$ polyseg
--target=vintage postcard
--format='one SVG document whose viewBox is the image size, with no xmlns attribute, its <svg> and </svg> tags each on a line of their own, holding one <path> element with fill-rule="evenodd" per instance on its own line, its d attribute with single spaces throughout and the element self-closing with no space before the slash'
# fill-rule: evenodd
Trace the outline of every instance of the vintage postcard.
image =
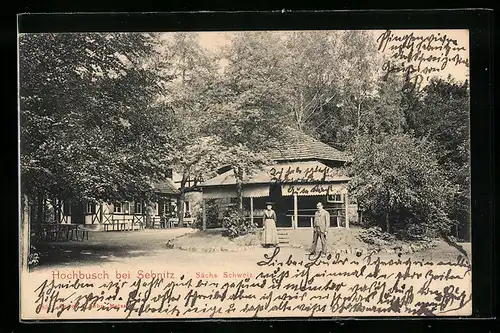
<svg viewBox="0 0 500 333">
<path fill-rule="evenodd" d="M 410 316 L 467 316 L 472 314 L 471 276 L 469 30 L 388 30 L 362 30 L 39 33 L 19 33 L 20 205 L 21 320 L 170 319 Z"/>
</svg>

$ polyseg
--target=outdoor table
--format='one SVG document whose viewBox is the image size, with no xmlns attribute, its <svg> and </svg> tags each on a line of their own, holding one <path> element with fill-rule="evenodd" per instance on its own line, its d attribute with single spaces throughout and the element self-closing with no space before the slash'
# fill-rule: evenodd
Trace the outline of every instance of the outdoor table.
<svg viewBox="0 0 500 333">
<path fill-rule="evenodd" d="M 43 234 L 45 237 L 49 237 L 49 235 L 55 236 L 54 239 L 56 241 L 60 241 L 64 236 L 67 241 L 71 240 L 70 239 L 70 235 L 73 236 L 73 232 L 78 229 L 78 224 L 47 224 L 42 226 L 42 230 Z"/>
<path fill-rule="evenodd" d="M 76 230 L 77 231 L 79 224 L 60 224 L 59 226 L 61 230 L 62 233 L 66 235 L 66 239 L 67 241 L 70 240 L 70 233 L 71 235 L 71 239 L 73 238 L 73 234 Z"/>
<path fill-rule="evenodd" d="M 60 237 L 60 229 L 58 224 L 53 223 L 51 224 L 47 224 L 41 225 L 41 234 L 40 236 L 46 240 L 47 240 L 52 237 L 50 236 L 55 236 L 55 240 L 58 240 Z"/>
</svg>

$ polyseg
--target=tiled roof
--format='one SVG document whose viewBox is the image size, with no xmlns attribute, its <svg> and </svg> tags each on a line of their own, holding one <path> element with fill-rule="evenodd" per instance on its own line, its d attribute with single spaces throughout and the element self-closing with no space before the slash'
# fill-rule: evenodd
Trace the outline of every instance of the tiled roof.
<svg viewBox="0 0 500 333">
<path fill-rule="evenodd" d="M 275 149 L 270 152 L 270 159 L 278 161 L 322 160 L 329 161 L 340 161 L 345 162 L 351 161 L 351 158 L 346 154 L 300 131 L 292 130 L 294 131 L 290 131 L 292 138 L 289 144 L 284 144 L 282 149 Z"/>
<path fill-rule="evenodd" d="M 154 184 L 153 183 L 153 188 L 158 192 L 164 194 L 179 194 L 179 189 L 178 191 L 176 187 L 172 180 L 171 180 L 167 178 L 163 181 L 158 182 Z"/>
<path fill-rule="evenodd" d="M 335 169 L 332 169 L 321 163 L 316 161 L 312 162 L 301 162 L 280 163 L 263 167 L 262 169 L 251 176 L 246 176 L 244 180 L 245 184 L 267 184 L 271 182 L 273 178 L 272 174 L 277 174 L 282 170 L 279 178 L 283 178 L 287 173 L 287 169 L 290 176 L 287 181 L 291 183 L 312 182 L 345 182 L 350 180 L 350 178 L 337 172 Z M 229 170 L 215 177 L 208 180 L 199 186 L 204 187 L 227 185 L 232 185 L 236 184 L 236 181 L 233 170 Z M 293 172 L 300 169 L 300 175 Z M 303 178 L 302 176 L 309 178 L 307 179 Z"/>
</svg>

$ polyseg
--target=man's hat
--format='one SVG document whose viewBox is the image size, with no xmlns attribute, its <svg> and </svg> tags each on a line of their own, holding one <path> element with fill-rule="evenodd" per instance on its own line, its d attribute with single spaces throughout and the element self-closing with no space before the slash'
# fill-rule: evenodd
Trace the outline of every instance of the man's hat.
<svg viewBox="0 0 500 333">
<path fill-rule="evenodd" d="M 267 204 L 265 205 L 274 205 L 274 203 L 269 201 L 265 203 Z"/>
</svg>

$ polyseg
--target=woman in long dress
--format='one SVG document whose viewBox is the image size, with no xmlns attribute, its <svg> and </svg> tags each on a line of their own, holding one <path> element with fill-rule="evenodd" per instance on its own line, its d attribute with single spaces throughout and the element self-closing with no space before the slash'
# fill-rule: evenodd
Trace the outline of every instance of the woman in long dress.
<svg viewBox="0 0 500 333">
<path fill-rule="evenodd" d="M 278 244 L 278 238 L 276 226 L 276 221 L 277 219 L 275 211 L 272 208 L 272 203 L 266 202 L 267 208 L 264 212 L 263 234 L 262 235 L 262 244 L 264 247 L 277 246 Z"/>
</svg>

